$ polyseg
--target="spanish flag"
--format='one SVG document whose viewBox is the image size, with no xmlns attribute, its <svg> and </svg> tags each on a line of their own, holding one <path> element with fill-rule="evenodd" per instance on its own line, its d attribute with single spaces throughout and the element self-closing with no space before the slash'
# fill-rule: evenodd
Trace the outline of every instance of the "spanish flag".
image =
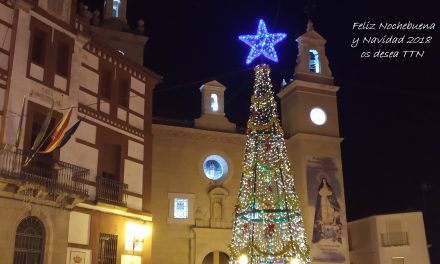
<svg viewBox="0 0 440 264">
<path fill-rule="evenodd" d="M 60 146 L 66 132 L 66 129 L 70 120 L 70 119 L 73 107 L 72 109 L 71 107 L 67 114 L 64 115 L 64 116 L 53 131 L 50 137 L 50 141 L 46 147 L 42 150 L 39 151 L 39 153 L 49 153 L 53 151 Z"/>
</svg>

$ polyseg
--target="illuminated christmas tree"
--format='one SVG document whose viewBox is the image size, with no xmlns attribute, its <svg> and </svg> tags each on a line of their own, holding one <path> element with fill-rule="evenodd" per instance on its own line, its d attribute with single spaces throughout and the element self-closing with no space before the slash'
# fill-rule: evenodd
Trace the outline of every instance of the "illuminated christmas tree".
<svg viewBox="0 0 440 264">
<path fill-rule="evenodd" d="M 270 77 L 270 68 L 266 63 L 255 66 L 255 74 L 254 93 L 251 100 L 250 116 L 247 126 L 247 137 L 240 189 L 236 206 L 232 240 L 230 247 L 231 253 L 231 263 L 250 264 L 291 263 L 311 264 L 298 197 L 295 191 L 294 182 L 285 144 L 283 132 L 278 119 L 276 102 L 273 95 Z M 252 47 L 251 53 L 256 52 L 274 60 L 267 55 L 271 53 L 264 50 L 265 45 L 274 52 L 273 45 L 268 40 L 269 36 L 277 34 L 268 34 L 264 23 L 261 19 L 257 36 L 239 36 L 242 40 Z M 251 43 L 243 39 L 247 37 L 253 37 L 255 41 Z M 263 23 L 264 31 L 260 30 Z M 260 32 L 263 32 L 259 38 Z"/>
</svg>

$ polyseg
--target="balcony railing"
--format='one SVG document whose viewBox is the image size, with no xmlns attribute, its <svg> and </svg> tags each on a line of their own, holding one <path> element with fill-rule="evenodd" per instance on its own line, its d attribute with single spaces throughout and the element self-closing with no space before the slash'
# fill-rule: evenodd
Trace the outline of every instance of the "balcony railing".
<svg viewBox="0 0 440 264">
<path fill-rule="evenodd" d="M 21 150 L 10 150 L 0 143 L 0 177 L 2 177 L 9 180 L 33 184 L 39 186 L 48 194 L 76 194 L 80 196 L 87 196 L 87 190 L 84 181 L 89 178 L 90 170 L 64 162 L 45 157 L 44 159 L 37 156 L 26 166 L 24 166 L 25 159 L 28 155 Z"/>
<path fill-rule="evenodd" d="M 387 233 L 383 233 L 381 234 L 382 242 L 382 246 L 385 247 L 396 246 L 400 246 L 409 245 L 407 232 L 391 232 Z"/>
<path fill-rule="evenodd" d="M 127 207 L 127 196 L 126 192 L 128 188 L 128 185 L 121 182 L 103 177 L 97 177 L 97 200 L 103 202 L 120 206 Z"/>
</svg>

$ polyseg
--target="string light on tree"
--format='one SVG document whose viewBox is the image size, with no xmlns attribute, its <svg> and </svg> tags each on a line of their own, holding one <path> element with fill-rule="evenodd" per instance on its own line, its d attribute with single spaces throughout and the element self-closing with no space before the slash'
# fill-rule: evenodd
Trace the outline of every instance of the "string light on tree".
<svg viewBox="0 0 440 264">
<path fill-rule="evenodd" d="M 240 256 L 239 259 L 239 264 L 248 264 L 248 259 L 247 255 L 244 254 Z"/>
<path fill-rule="evenodd" d="M 288 264 L 300 264 L 300 260 L 296 257 L 293 257 L 290 261 L 290 263 Z"/>
<path fill-rule="evenodd" d="M 241 184 L 235 210 L 232 241 L 230 246 L 231 254 L 230 264 L 311 264 L 310 255 L 306 240 L 306 236 L 298 198 L 295 190 L 291 167 L 287 155 L 283 132 L 279 122 L 276 102 L 273 95 L 270 77 L 270 67 L 266 64 L 260 64 L 255 67 L 254 93 L 251 99 L 250 116 L 247 126 L 247 138 L 242 173 Z M 275 50 L 265 53 L 261 48 L 268 45 L 268 38 L 262 37 L 252 39 L 253 45 L 247 64 L 261 54 L 269 58 L 266 54 L 276 54 Z M 258 32 L 267 32 L 264 22 L 260 20 Z M 286 34 L 277 38 L 278 43 Z M 261 49 L 255 52 L 254 47 Z M 274 40 L 273 36 L 269 39 Z"/>
</svg>

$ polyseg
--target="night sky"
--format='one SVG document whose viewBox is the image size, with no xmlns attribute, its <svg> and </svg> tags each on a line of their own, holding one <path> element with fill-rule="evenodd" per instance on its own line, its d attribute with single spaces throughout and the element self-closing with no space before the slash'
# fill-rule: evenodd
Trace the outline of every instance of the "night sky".
<svg viewBox="0 0 440 264">
<path fill-rule="evenodd" d="M 303 1 L 281 0 L 264 1 L 222 0 L 128 1 L 128 17 L 130 25 L 134 26 L 139 18 L 145 19 L 146 35 L 150 38 L 145 49 L 145 66 L 162 75 L 164 80 L 156 89 L 154 95 L 154 116 L 178 119 L 191 120 L 200 116 L 201 100 L 198 88 L 205 82 L 215 79 L 226 85 L 225 102 L 226 114 L 230 121 L 244 127 L 248 117 L 254 76 L 253 67 L 244 63 L 250 48 L 238 40 L 238 34 L 256 34 L 258 19 L 263 17 L 270 33 L 284 32 L 288 34 L 288 38 L 276 46 L 280 61 L 276 64 L 270 63 L 275 94 L 279 91 L 282 78 L 291 79 L 294 70 L 297 52 L 296 38 L 305 32 L 308 17 L 312 18 L 316 30 L 328 41 L 326 50 L 336 85 L 342 87 L 338 93 L 338 104 L 341 135 L 344 139 L 342 146 L 342 157 L 348 220 L 352 220 L 376 214 L 419 210 L 423 211 L 429 241 L 432 245 L 431 252 L 440 252 L 440 193 L 440 151 L 440 103 L 439 67 L 437 63 L 440 59 L 440 24 L 438 12 L 434 0 L 402 1 Z M 360 44 L 355 48 L 350 47 L 353 38 L 358 37 L 385 35 L 421 37 L 432 37 L 429 44 Z M 420 58 L 384 58 L 360 58 L 361 51 L 375 51 L 379 49 L 389 51 L 417 50 L 425 52 Z M 377 30 L 379 22 L 398 23 L 436 23 L 435 30 Z M 376 22 L 376 30 L 352 30 L 353 22 Z M 432 263 L 440 263 L 440 253 L 431 254 Z M 92 10 L 101 4 L 88 2 Z"/>
</svg>

